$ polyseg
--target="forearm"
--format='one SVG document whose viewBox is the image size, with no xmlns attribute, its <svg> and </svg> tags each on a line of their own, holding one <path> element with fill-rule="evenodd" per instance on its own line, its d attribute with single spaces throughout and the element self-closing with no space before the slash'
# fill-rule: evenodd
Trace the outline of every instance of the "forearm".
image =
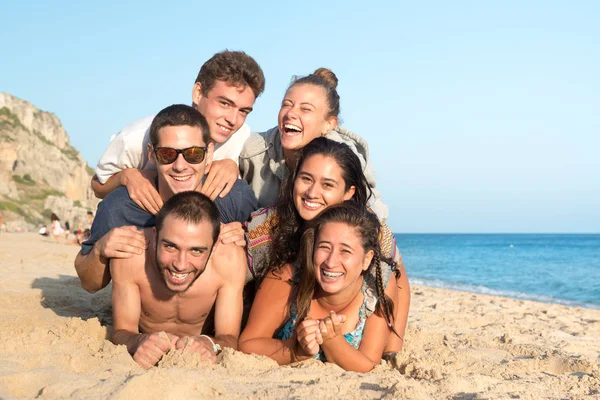
<svg viewBox="0 0 600 400">
<path fill-rule="evenodd" d="M 92 189 L 94 192 L 96 197 L 102 199 L 109 193 L 119 186 L 123 184 L 121 180 L 122 176 L 122 172 L 118 172 L 110 177 L 104 184 L 100 183 L 96 175 L 92 178 L 91 185 Z"/>
<path fill-rule="evenodd" d="M 347 371 L 362 372 L 367 372 L 372 370 L 377 364 L 347 342 L 344 337 L 340 335 L 333 339 L 327 341 L 322 344 L 321 347 L 328 361 L 336 364 Z"/>
<path fill-rule="evenodd" d="M 234 335 L 217 335 L 213 338 L 212 338 L 215 343 L 221 346 L 221 348 L 228 347 L 233 349 L 236 350 L 238 349 L 238 337 Z"/>
<path fill-rule="evenodd" d="M 239 342 L 239 350 L 247 354 L 253 354 L 264 355 L 276 361 L 280 365 L 286 365 L 297 361 L 301 361 L 312 357 L 309 355 L 299 354 L 296 345 L 296 340 L 294 339 L 281 340 L 268 338 L 255 338 Z"/>
<path fill-rule="evenodd" d="M 132 355 L 134 354 L 140 345 L 148 335 L 144 334 L 137 333 L 122 329 L 115 331 L 112 336 L 111 341 L 116 345 L 126 345 L 128 352 Z"/>
<path fill-rule="evenodd" d="M 100 251 L 96 244 L 89 253 L 84 255 L 79 251 L 74 263 L 76 271 L 80 279 L 82 288 L 91 293 L 94 293 L 108 285 L 110 281 L 110 271 L 108 267 L 109 260 L 101 256 Z"/>
</svg>

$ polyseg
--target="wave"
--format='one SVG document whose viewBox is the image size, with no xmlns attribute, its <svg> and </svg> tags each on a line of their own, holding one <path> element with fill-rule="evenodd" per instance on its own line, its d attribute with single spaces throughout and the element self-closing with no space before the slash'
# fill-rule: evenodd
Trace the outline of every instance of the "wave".
<svg viewBox="0 0 600 400">
<path fill-rule="evenodd" d="M 596 309 L 600 309 L 600 304 L 585 302 L 580 302 L 562 299 L 549 296 L 537 295 L 530 294 L 513 291 L 493 289 L 480 285 L 475 285 L 456 283 L 439 280 L 429 280 L 425 279 L 411 278 L 410 281 L 411 284 L 426 286 L 436 288 L 450 289 L 451 290 L 475 293 L 513 298 L 521 300 L 528 300 L 577 307 L 582 307 Z"/>
</svg>

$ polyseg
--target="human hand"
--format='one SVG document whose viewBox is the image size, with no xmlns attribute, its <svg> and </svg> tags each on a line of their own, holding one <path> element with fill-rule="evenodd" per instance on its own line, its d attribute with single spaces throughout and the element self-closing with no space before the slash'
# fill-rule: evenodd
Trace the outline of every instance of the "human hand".
<svg viewBox="0 0 600 400">
<path fill-rule="evenodd" d="M 145 250 L 147 246 L 143 231 L 134 226 L 125 226 L 123 227 L 113 228 L 99 240 L 96 244 L 98 247 L 101 257 L 106 258 L 118 258 L 125 259 L 130 258 L 134 255 L 142 254 Z"/>
<path fill-rule="evenodd" d="M 317 341 L 317 336 L 319 328 L 319 321 L 308 318 L 306 318 L 297 326 L 296 331 L 297 342 L 301 352 L 297 355 L 301 358 L 309 358 L 319 353 L 320 349 L 319 343 Z"/>
<path fill-rule="evenodd" d="M 330 311 L 330 316 L 329 316 L 321 320 L 320 319 L 318 331 L 316 337 L 317 343 L 322 344 L 339 336 L 343 336 L 343 331 L 342 333 L 343 325 L 342 325 L 346 320 L 346 316 L 342 314 L 337 315 L 334 311 Z"/>
<path fill-rule="evenodd" d="M 122 171 L 121 181 L 124 186 L 126 186 L 130 197 L 136 204 L 145 210 L 155 215 L 158 213 L 163 204 L 163 201 L 152 182 L 156 175 L 156 171 L 146 171 L 142 172 L 135 168 L 129 168 Z"/>
<path fill-rule="evenodd" d="M 182 337 L 176 342 L 175 347 L 178 351 L 179 350 L 186 352 L 194 352 L 200 355 L 201 360 L 208 361 L 213 364 L 216 363 L 216 355 L 214 351 L 213 345 L 208 338 L 202 336 L 198 337 L 185 336 L 187 337 Z"/>
<path fill-rule="evenodd" d="M 157 364 L 160 359 L 173 347 L 179 338 L 177 336 L 163 332 L 158 332 L 147 335 L 139 344 L 132 358 L 144 369 L 148 369 Z"/>
<path fill-rule="evenodd" d="M 221 224 L 219 239 L 223 244 L 234 243 L 241 247 L 245 247 L 246 243 L 245 236 L 245 232 L 243 228 L 241 223 L 237 222 L 232 222 L 227 224 Z"/>
<path fill-rule="evenodd" d="M 201 192 L 209 197 L 213 200 L 218 196 L 222 198 L 226 196 L 230 191 L 233 185 L 239 176 L 239 169 L 235 161 L 228 159 L 213 161 L 208 170 L 208 174 L 202 188 Z"/>
</svg>

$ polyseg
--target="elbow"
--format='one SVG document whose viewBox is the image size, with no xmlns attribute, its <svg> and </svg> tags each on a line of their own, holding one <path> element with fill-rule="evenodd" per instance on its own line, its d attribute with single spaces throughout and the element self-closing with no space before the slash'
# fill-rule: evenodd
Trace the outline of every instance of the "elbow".
<svg viewBox="0 0 600 400">
<path fill-rule="evenodd" d="M 74 264 L 75 269 L 80 280 L 81 287 L 92 295 L 104 287 L 102 285 L 98 285 L 94 282 L 86 278 L 82 271 L 84 268 L 84 263 L 85 257 L 79 253 L 76 258 Z"/>
<path fill-rule="evenodd" d="M 91 188 L 96 198 L 102 199 L 106 196 L 102 190 L 103 184 L 100 183 L 96 175 L 94 175 L 91 180 Z"/>
<path fill-rule="evenodd" d="M 251 341 L 240 338 L 237 343 L 237 350 L 242 352 L 246 354 L 251 354 L 253 353 L 251 347 L 252 347 L 249 342 Z"/>
</svg>

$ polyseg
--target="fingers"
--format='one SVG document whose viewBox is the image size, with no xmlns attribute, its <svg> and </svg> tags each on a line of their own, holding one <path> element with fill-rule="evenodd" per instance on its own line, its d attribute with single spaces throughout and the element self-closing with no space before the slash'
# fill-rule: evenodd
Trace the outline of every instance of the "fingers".
<svg viewBox="0 0 600 400">
<path fill-rule="evenodd" d="M 328 318 L 328 323 L 331 324 L 326 326 L 331 326 L 331 332 L 336 334 L 337 335 L 341 334 L 342 328 L 342 324 L 341 326 L 340 320 L 337 314 L 332 310 L 330 313 L 330 318 Z"/>
<path fill-rule="evenodd" d="M 162 206 L 162 200 L 152 182 L 139 171 L 133 168 L 131 168 L 124 171 L 125 172 L 124 183 L 127 188 L 130 198 L 140 207 L 154 215 L 156 215 Z"/>
<path fill-rule="evenodd" d="M 220 241 L 224 244 L 230 243 L 234 243 L 239 246 L 244 247 L 246 244 L 245 236 L 245 232 L 243 228 L 241 223 L 237 222 L 230 223 L 221 225 L 221 232 L 219 236 Z"/>
<path fill-rule="evenodd" d="M 320 330 L 317 330 L 315 334 L 315 339 L 318 344 L 321 345 L 324 343 L 324 339 Z"/>
<path fill-rule="evenodd" d="M 210 168 L 206 179 L 203 185 L 201 192 L 210 197 L 213 201 L 219 194 L 221 198 L 226 196 L 230 191 L 239 175 L 239 170 L 237 164 L 232 160 L 218 160 L 213 162 Z"/>
<path fill-rule="evenodd" d="M 237 178 L 232 181 L 228 181 L 221 191 L 219 197 L 223 198 L 228 195 L 232 188 L 234 183 Z"/>
<path fill-rule="evenodd" d="M 98 242 L 102 256 L 109 258 L 129 258 L 133 255 L 142 254 L 145 250 L 147 246 L 143 231 L 131 226 L 125 227 L 115 228 L 108 233 L 103 237 Z"/>
</svg>

